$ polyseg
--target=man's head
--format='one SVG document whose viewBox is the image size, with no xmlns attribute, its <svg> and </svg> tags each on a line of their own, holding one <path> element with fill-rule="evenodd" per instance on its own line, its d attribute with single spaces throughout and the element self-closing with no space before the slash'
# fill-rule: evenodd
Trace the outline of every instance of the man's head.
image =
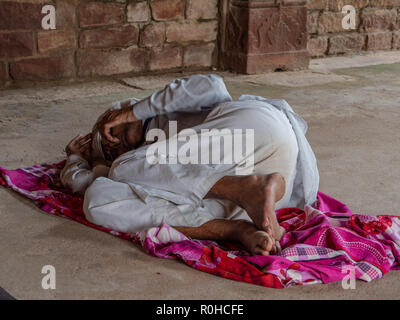
<svg viewBox="0 0 400 320">
<path fill-rule="evenodd" d="M 117 144 L 111 144 L 104 138 L 101 135 L 97 128 L 97 125 L 94 126 L 92 133 L 92 156 L 93 162 L 104 162 L 109 165 L 119 156 L 126 152 L 130 151 L 139 147 L 143 140 L 143 129 L 141 120 L 134 123 L 122 124 L 112 128 L 112 135 L 118 138 L 120 142 Z"/>
</svg>

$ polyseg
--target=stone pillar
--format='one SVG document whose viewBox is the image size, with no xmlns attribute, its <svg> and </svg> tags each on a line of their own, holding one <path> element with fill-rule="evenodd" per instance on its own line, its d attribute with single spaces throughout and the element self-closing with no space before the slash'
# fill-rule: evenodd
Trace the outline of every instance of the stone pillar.
<svg viewBox="0 0 400 320">
<path fill-rule="evenodd" d="M 307 50 L 307 17 L 306 0 L 222 0 L 221 9 L 221 46 L 220 65 L 222 69 L 240 73 L 253 74 L 281 70 L 291 70 L 308 69 L 309 57 Z"/>
</svg>

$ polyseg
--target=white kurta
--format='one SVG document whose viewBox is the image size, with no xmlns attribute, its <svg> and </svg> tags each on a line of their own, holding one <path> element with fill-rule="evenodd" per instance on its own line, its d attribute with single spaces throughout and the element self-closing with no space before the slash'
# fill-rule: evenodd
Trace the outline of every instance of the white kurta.
<svg viewBox="0 0 400 320">
<path fill-rule="evenodd" d="M 179 131 L 186 128 L 195 130 L 190 134 L 200 136 L 202 130 L 210 129 L 242 129 L 243 135 L 246 129 L 254 129 L 254 173 L 260 174 L 281 173 L 285 179 L 286 187 L 284 196 L 277 204 L 277 208 L 292 206 L 302 207 L 315 201 L 318 187 L 318 172 L 314 155 L 305 137 L 306 125 L 303 119 L 296 114 L 284 100 L 267 100 L 261 97 L 243 96 L 237 101 L 232 100 L 221 77 L 214 75 L 196 75 L 189 77 L 175 80 L 163 89 L 140 101 L 132 99 L 133 111 L 136 117 L 141 120 L 152 118 L 146 131 L 156 128 L 164 129 L 168 137 L 169 120 L 177 121 Z M 151 164 L 146 157 L 146 153 L 151 145 L 146 145 L 126 153 L 115 160 L 107 177 L 98 177 L 90 185 L 85 192 L 84 210 L 86 217 L 91 222 L 123 232 L 134 232 L 165 223 L 174 226 L 198 226 L 214 219 L 245 219 L 250 220 L 245 211 L 227 200 L 203 199 L 212 186 L 222 177 L 235 174 L 237 167 L 235 163 L 224 163 L 225 154 L 221 151 L 220 164 Z M 66 185 L 73 185 L 73 181 L 65 181 Z M 178 140 L 178 149 L 184 142 Z M 65 177 L 72 176 L 70 171 Z"/>
</svg>

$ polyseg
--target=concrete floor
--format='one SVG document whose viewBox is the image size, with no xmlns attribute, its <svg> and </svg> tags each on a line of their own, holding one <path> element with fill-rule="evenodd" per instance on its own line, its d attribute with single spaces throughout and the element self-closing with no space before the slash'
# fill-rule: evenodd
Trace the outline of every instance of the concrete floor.
<svg viewBox="0 0 400 320">
<path fill-rule="evenodd" d="M 65 219 L 48 215 L 35 208 L 31 202 L 1 187 L 0 193 L 0 286 L 19 299 L 400 299 L 400 271 L 394 271 L 371 283 L 357 282 L 356 290 L 343 290 L 340 283 L 297 287 L 281 290 L 271 289 L 224 279 L 194 270 L 179 262 L 159 259 L 148 256 L 136 245 Z M 346 203 L 356 212 L 371 214 L 400 214 L 400 169 L 400 53 L 393 52 L 364 56 L 313 60 L 310 71 L 294 73 L 278 73 L 259 76 L 236 76 L 224 74 L 229 90 L 236 99 L 242 92 L 286 99 L 309 123 L 308 137 L 318 159 L 321 178 L 320 190 Z M 35 89 L 6 90 L 0 92 L 0 166 L 13 168 L 62 159 L 62 151 L 66 143 L 78 132 L 86 133 L 100 113 L 108 107 L 112 101 L 133 96 L 144 97 L 177 75 L 167 75 L 160 77 L 146 77 Z M 43 265 L 56 266 L 56 290 L 42 290 L 41 285 Z"/>
</svg>

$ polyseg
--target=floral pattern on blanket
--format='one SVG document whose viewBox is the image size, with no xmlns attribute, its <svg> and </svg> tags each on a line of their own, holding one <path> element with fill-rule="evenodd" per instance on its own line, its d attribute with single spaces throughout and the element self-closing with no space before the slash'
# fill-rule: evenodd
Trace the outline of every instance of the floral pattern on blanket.
<svg viewBox="0 0 400 320">
<path fill-rule="evenodd" d="M 276 256 L 251 256 L 243 248 L 235 244 L 191 239 L 166 224 L 133 234 L 120 233 L 91 223 L 86 220 L 82 210 L 83 198 L 62 187 L 58 175 L 66 162 L 62 161 L 54 164 L 45 164 L 13 170 L 7 170 L 0 167 L 0 184 L 34 201 L 36 206 L 48 213 L 71 219 L 121 238 L 139 243 L 148 254 L 160 258 L 177 259 L 198 270 L 226 278 L 274 288 L 284 288 L 289 286 L 340 281 L 351 274 L 357 279 L 368 281 L 380 278 L 392 269 L 400 269 L 400 217 L 385 215 L 371 216 L 353 213 L 346 205 L 321 192 L 318 193 L 318 199 L 314 206 L 307 206 L 302 210 L 295 208 L 288 208 L 277 211 L 278 220 L 287 232 L 280 242 L 281 250 Z"/>
</svg>

